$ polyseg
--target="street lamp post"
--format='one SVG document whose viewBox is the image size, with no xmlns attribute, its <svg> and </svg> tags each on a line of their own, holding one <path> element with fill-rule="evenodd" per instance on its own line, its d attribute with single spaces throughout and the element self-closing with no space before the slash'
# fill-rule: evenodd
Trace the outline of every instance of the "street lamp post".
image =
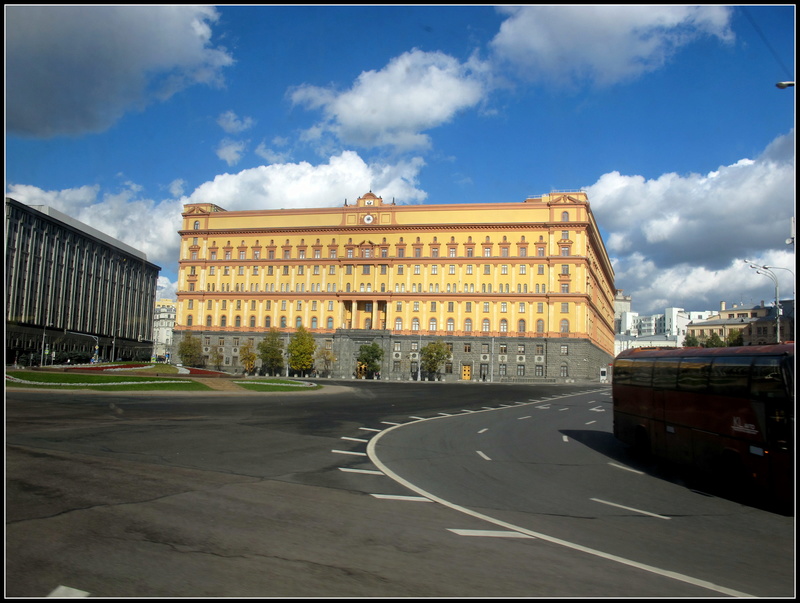
<svg viewBox="0 0 800 603">
<path fill-rule="evenodd" d="M 777 276 L 772 272 L 771 267 L 758 265 L 746 260 L 750 268 L 755 269 L 758 274 L 765 275 L 772 279 L 775 285 L 776 322 L 776 342 L 780 344 L 780 319 L 781 311 L 779 297 L 779 285 Z"/>
</svg>

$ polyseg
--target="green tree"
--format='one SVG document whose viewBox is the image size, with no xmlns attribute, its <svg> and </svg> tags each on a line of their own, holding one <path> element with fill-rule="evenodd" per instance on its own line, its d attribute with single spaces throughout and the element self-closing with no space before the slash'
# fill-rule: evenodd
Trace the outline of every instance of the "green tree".
<svg viewBox="0 0 800 603">
<path fill-rule="evenodd" d="M 696 336 L 692 334 L 688 334 L 685 338 L 682 345 L 685 347 L 699 347 L 699 342 Z"/>
<path fill-rule="evenodd" d="M 211 363 L 217 370 L 221 369 L 224 359 L 223 353 L 220 348 L 216 347 L 211 349 L 209 359 Z"/>
<path fill-rule="evenodd" d="M 452 356 L 446 344 L 441 340 L 437 340 L 426 345 L 421 351 L 421 367 L 429 376 L 429 378 L 439 374 L 442 367 Z"/>
<path fill-rule="evenodd" d="M 293 335 L 288 345 L 289 366 L 292 370 L 304 375 L 314 367 L 314 354 L 316 346 L 314 340 L 313 335 L 302 326 L 300 326 Z"/>
<path fill-rule="evenodd" d="M 726 346 L 743 346 L 743 334 L 742 330 L 732 330 L 726 339 Z"/>
<path fill-rule="evenodd" d="M 332 350 L 327 349 L 323 347 L 320 347 L 315 354 L 315 366 L 323 371 L 324 373 L 329 374 L 332 369 L 334 363 L 336 362 L 337 358 Z"/>
<path fill-rule="evenodd" d="M 239 348 L 239 357 L 246 374 L 250 374 L 254 373 L 257 356 L 252 342 L 249 340 Z"/>
<path fill-rule="evenodd" d="M 199 367 L 203 366 L 204 362 L 202 351 L 201 341 L 198 337 L 194 337 L 190 332 L 183 333 L 183 335 L 178 347 L 178 356 L 181 360 L 182 364 L 193 367 Z"/>
<path fill-rule="evenodd" d="M 283 344 L 280 331 L 276 327 L 272 327 L 265 338 L 257 344 L 258 353 L 262 361 L 262 369 L 267 373 L 271 375 L 280 374 L 283 369 Z"/>
<path fill-rule="evenodd" d="M 725 347 L 725 343 L 722 340 L 717 333 L 712 333 L 705 342 L 705 347 L 710 348 Z"/>
<path fill-rule="evenodd" d="M 371 344 L 367 344 L 360 346 L 357 362 L 364 367 L 369 374 L 374 374 L 380 371 L 381 365 L 380 363 L 384 356 L 384 352 L 380 345 L 375 342 Z"/>
</svg>

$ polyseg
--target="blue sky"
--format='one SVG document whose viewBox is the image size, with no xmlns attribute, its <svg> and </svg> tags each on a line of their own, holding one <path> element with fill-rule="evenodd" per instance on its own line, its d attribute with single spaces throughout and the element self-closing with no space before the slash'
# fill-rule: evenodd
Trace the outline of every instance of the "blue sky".
<svg viewBox="0 0 800 603">
<path fill-rule="evenodd" d="M 779 90 L 774 83 L 794 79 L 795 6 L 440 6 L 236 6 L 204 7 L 182 6 L 6 6 L 6 194 L 28 204 L 47 204 L 145 252 L 161 268 L 161 296 L 174 296 L 182 204 L 209 201 L 229 210 L 292 207 L 337 206 L 370 190 L 397 203 L 423 204 L 512 202 L 553 190 L 586 189 L 616 271 L 616 287 L 633 296 L 633 309 L 644 314 L 675 306 L 697 311 L 774 299 L 773 281 L 748 269 L 743 260 L 794 270 L 794 247 L 786 244 L 794 214 L 795 88 Z M 782 299 L 793 295 L 791 272 L 779 269 Z"/>
</svg>

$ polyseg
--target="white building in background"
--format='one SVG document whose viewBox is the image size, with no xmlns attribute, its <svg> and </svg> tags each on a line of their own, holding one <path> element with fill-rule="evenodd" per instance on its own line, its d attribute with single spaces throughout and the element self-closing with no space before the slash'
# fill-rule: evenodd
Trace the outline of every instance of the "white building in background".
<svg viewBox="0 0 800 603">
<path fill-rule="evenodd" d="M 176 309 L 176 302 L 171 299 L 159 299 L 155 305 L 153 332 L 154 342 L 153 355 L 159 360 L 169 361 L 168 355 L 172 345 L 173 337 L 173 328 L 175 323 Z"/>
</svg>

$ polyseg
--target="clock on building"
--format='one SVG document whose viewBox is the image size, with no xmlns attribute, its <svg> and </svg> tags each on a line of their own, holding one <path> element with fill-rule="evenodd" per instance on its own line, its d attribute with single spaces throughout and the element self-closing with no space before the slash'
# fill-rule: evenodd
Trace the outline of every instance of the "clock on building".
<svg viewBox="0 0 800 603">
<path fill-rule="evenodd" d="M 372 223 L 374 219 L 372 215 L 367 214 L 367 215 L 364 216 L 363 220 L 366 224 L 370 224 Z"/>
<path fill-rule="evenodd" d="M 365 200 L 365 205 L 370 206 L 372 206 L 374 202 L 374 201 L 370 199 L 366 199 L 368 200 Z"/>
</svg>

